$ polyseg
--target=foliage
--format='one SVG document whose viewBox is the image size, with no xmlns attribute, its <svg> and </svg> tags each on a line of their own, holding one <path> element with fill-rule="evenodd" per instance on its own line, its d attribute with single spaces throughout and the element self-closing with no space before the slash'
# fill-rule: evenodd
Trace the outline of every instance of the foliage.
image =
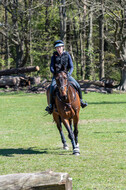
<svg viewBox="0 0 126 190">
<path fill-rule="evenodd" d="M 50 66 L 50 60 L 54 50 L 53 43 L 56 40 L 61 38 L 62 34 L 61 25 L 64 25 L 60 14 L 60 9 L 64 7 L 63 15 L 65 19 L 66 29 L 65 36 L 65 48 L 72 56 L 75 70 L 73 74 L 74 77 L 80 79 L 84 78 L 92 80 L 98 80 L 100 70 L 99 55 L 101 50 L 99 48 L 99 19 L 102 7 L 102 1 L 93 1 L 89 0 L 86 5 L 81 1 L 76 0 L 71 2 L 71 0 L 65 1 L 65 8 L 62 1 L 55 0 L 51 1 L 44 1 L 34 0 L 30 1 L 26 0 L 20 1 L 19 0 L 15 1 L 8 0 L 6 5 L 5 0 L 1 0 L 0 5 L 0 9 L 1 13 L 0 18 L 0 38 L 1 54 L 0 60 L 3 60 L 0 69 L 2 69 L 3 63 L 5 68 L 22 66 L 35 64 L 41 67 L 40 75 L 50 77 L 49 64 Z M 108 0 L 104 2 L 104 23 L 105 43 L 104 47 L 105 59 L 105 76 L 120 80 L 120 70 L 122 66 L 119 62 L 121 59 L 122 51 L 120 46 L 120 52 L 115 48 L 115 44 L 124 44 L 121 42 L 125 42 L 124 13 L 124 0 L 120 1 Z M 91 20 L 91 12 L 92 14 L 92 31 L 90 30 Z M 7 56 L 8 57 L 13 60 L 9 65 Z M 110 55 L 115 55 L 113 59 Z M 109 62 L 107 57 L 111 57 Z M 84 67 L 84 72 L 81 71 Z"/>
<path fill-rule="evenodd" d="M 0 64 L 3 68 L 5 65 L 5 60 L 0 58 Z"/>
<path fill-rule="evenodd" d="M 116 81 L 118 81 L 118 84 L 121 79 L 121 74 L 119 69 L 117 65 L 116 58 L 116 56 L 114 54 L 106 52 L 105 57 L 105 68 L 106 78 L 110 78 L 108 77 L 112 76 L 110 77 Z"/>
</svg>

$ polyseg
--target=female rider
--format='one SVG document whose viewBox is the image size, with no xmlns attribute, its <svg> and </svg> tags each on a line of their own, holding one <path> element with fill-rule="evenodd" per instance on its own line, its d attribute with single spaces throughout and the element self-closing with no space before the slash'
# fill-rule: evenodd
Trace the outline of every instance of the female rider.
<svg viewBox="0 0 126 190">
<path fill-rule="evenodd" d="M 55 74 L 61 71 L 67 71 L 68 75 L 68 81 L 72 81 L 76 86 L 79 94 L 81 106 L 83 108 L 87 106 L 88 105 L 85 101 L 85 104 L 82 99 L 82 94 L 80 86 L 78 83 L 71 75 L 73 71 L 73 64 L 70 54 L 68 52 L 64 51 L 64 42 L 61 40 L 57 40 L 54 44 L 55 49 L 56 47 L 56 52 L 53 53 L 53 55 L 51 59 L 50 70 L 53 74 L 53 76 L 50 88 L 50 103 L 46 108 L 45 110 L 50 114 L 53 112 L 53 91 L 55 84 L 56 86 Z"/>
</svg>

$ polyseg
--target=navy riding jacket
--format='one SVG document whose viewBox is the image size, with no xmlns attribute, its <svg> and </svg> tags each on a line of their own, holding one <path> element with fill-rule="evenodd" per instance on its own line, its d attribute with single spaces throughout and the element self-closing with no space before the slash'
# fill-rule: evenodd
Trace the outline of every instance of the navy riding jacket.
<svg viewBox="0 0 126 190">
<path fill-rule="evenodd" d="M 50 70 L 54 75 L 56 71 L 55 66 L 56 65 L 56 59 L 58 57 L 59 59 L 58 60 L 61 60 L 61 62 L 62 62 L 62 59 L 64 59 L 64 58 L 67 55 L 67 57 L 68 59 L 66 59 L 67 60 L 67 63 L 66 64 L 67 64 L 67 71 L 70 71 L 68 72 L 68 76 L 70 76 L 72 74 L 73 71 L 73 63 L 70 54 L 68 52 L 63 52 L 61 56 L 58 54 L 58 52 L 54 52 L 53 56 L 51 58 Z M 58 64 L 62 64 L 62 63 L 60 63 L 60 61 L 59 62 Z M 55 56 L 57 56 L 55 59 Z M 64 61 L 64 60 L 63 60 Z"/>
</svg>

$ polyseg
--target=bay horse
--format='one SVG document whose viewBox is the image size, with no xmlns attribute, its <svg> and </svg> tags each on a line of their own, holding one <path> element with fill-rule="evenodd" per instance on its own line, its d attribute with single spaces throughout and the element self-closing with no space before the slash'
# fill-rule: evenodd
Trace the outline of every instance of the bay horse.
<svg viewBox="0 0 126 190">
<path fill-rule="evenodd" d="M 68 82 L 68 78 L 66 73 L 62 71 L 62 72 L 56 74 L 55 78 L 58 90 L 55 95 L 54 97 L 55 103 L 55 105 L 53 105 L 53 118 L 56 124 L 58 129 L 61 136 L 62 144 L 63 142 L 63 148 L 68 150 L 69 149 L 67 145 L 66 140 L 63 133 L 62 126 L 62 122 L 66 128 L 68 132 L 68 136 L 70 139 L 72 144 L 73 150 L 73 154 L 75 155 L 79 155 L 80 153 L 78 141 L 78 123 L 79 119 L 80 103 L 80 99 L 78 94 L 75 88 Z M 49 105 L 49 95 L 50 90 L 48 87 L 47 92 L 47 99 Z M 74 130 L 73 132 L 72 124 L 73 122 Z"/>
</svg>

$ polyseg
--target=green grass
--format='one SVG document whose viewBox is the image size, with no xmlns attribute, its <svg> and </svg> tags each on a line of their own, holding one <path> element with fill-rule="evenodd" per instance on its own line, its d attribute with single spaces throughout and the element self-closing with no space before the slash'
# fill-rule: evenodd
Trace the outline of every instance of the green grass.
<svg viewBox="0 0 126 190">
<path fill-rule="evenodd" d="M 10 94 L 1 94 L 0 97 L 0 174 L 20 173 L 45 171 L 50 169 L 56 172 L 67 172 L 73 179 L 73 190 L 126 190 L 126 94 L 113 94 L 109 95 L 93 93 L 83 95 L 84 99 L 89 103 L 88 107 L 80 110 L 79 135 L 79 141 L 81 154 L 77 157 L 72 155 L 72 148 L 71 143 L 67 136 L 68 134 L 64 128 L 64 132 L 70 149 L 69 151 L 62 150 L 62 145 L 59 133 L 51 116 L 49 115 L 45 116 L 46 98 L 45 94 L 43 95 L 39 95 L 18 93 Z"/>
</svg>

